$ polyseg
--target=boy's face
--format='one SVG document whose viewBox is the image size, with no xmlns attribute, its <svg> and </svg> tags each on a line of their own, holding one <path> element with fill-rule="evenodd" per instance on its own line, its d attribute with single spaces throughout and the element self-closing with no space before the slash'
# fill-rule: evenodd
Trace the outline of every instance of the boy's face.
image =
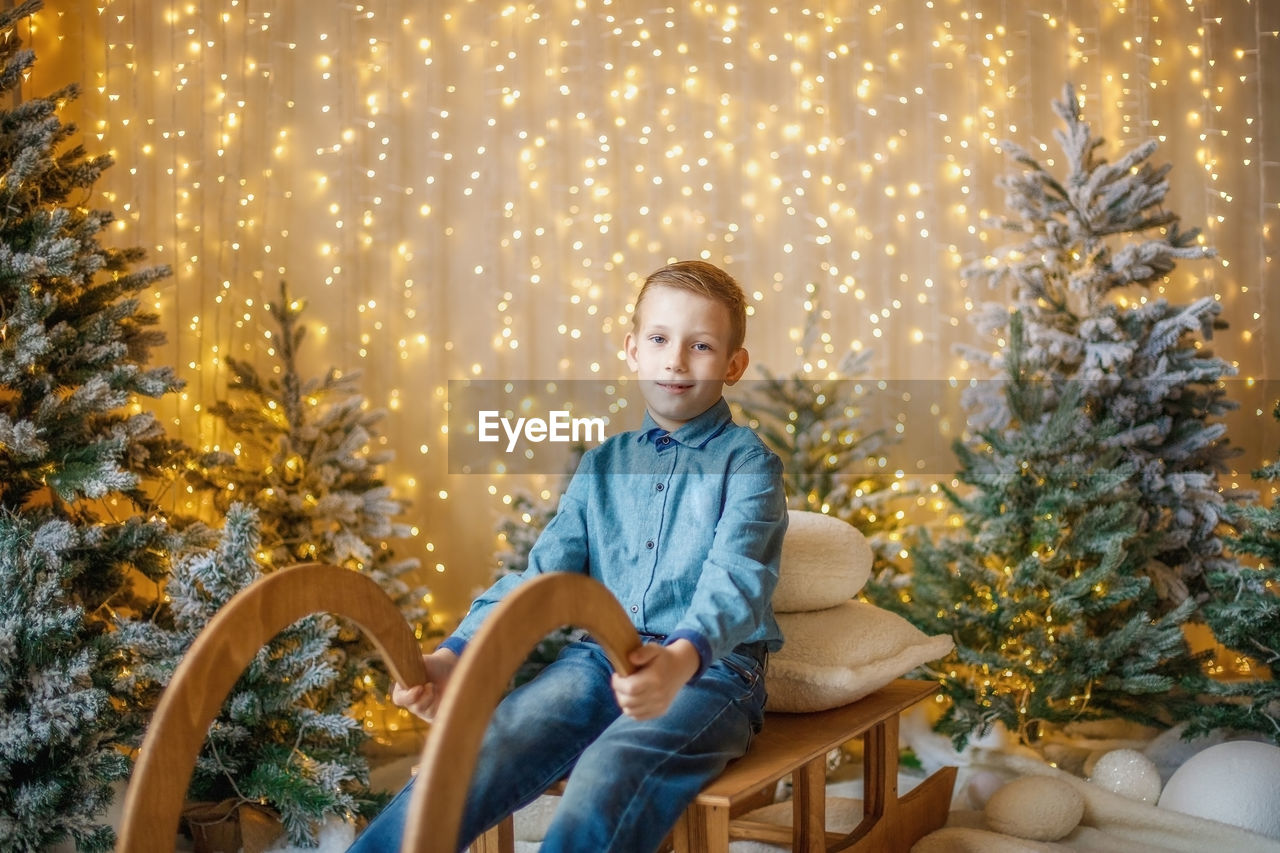
<svg viewBox="0 0 1280 853">
<path fill-rule="evenodd" d="M 719 400 L 724 384 L 735 384 L 745 372 L 749 359 L 746 349 L 731 350 L 731 322 L 728 308 L 719 302 L 680 288 L 665 286 L 652 286 L 637 309 L 639 316 L 635 330 L 627 335 L 624 346 L 628 364 L 639 380 L 648 411 L 659 426 L 673 432 L 685 423 L 706 411 Z"/>
</svg>

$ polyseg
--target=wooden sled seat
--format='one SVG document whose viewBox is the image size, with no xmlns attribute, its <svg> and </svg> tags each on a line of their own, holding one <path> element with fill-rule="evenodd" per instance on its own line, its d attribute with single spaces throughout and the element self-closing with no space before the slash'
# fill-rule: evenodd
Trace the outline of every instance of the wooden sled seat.
<svg viewBox="0 0 1280 853">
<path fill-rule="evenodd" d="M 860 853 L 904 853 L 919 839 L 946 822 L 956 773 L 955 767 L 942 768 L 902 798 L 898 798 L 898 714 L 937 691 L 936 683 L 899 679 L 859 701 L 825 711 L 804 714 L 770 713 L 746 756 L 733 762 L 701 792 L 677 823 L 672 838 L 676 853 L 727 853 L 730 840 L 749 839 L 781 845 L 797 852 L 856 850 Z M 848 835 L 825 831 L 826 758 L 830 751 L 860 736 L 864 744 L 864 818 Z M 769 802 L 777 782 L 789 776 L 793 779 L 792 827 L 746 820 L 742 815 Z M 473 844 L 472 853 L 511 853 L 514 848 L 513 826 L 510 818 Z"/>
</svg>

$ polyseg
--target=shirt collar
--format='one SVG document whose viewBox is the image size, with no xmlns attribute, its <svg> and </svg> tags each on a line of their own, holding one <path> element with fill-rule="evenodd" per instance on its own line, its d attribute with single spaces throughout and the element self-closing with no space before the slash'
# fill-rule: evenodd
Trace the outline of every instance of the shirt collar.
<svg viewBox="0 0 1280 853">
<path fill-rule="evenodd" d="M 664 435 L 670 434 L 672 438 L 689 447 L 700 448 L 732 421 L 731 409 L 722 396 L 715 404 L 699 415 L 687 422 L 674 432 L 670 433 L 655 422 L 650 414 L 646 411 L 642 427 L 637 434 L 637 443 L 651 442 Z"/>
</svg>

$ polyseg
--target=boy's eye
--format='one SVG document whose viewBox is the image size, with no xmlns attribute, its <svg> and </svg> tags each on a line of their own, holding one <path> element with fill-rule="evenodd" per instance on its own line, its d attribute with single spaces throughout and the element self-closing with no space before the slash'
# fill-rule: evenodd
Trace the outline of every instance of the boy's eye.
<svg viewBox="0 0 1280 853">
<path fill-rule="evenodd" d="M 711 349 L 710 345 L 701 342 L 695 344 L 694 348 L 700 351 L 710 351 Z"/>
<path fill-rule="evenodd" d="M 661 344 L 666 342 L 666 340 L 663 336 L 659 335 L 652 335 L 649 339 L 651 343 L 657 344 Z"/>
</svg>

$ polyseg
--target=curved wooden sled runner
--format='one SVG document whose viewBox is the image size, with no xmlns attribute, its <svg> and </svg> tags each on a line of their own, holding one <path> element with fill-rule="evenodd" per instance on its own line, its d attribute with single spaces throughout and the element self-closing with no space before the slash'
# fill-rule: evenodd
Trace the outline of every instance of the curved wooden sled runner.
<svg viewBox="0 0 1280 853">
<path fill-rule="evenodd" d="M 179 817 L 198 754 L 209 727 L 241 673 L 264 644 L 290 624 L 316 612 L 330 612 L 352 619 L 370 638 L 399 683 L 421 684 L 426 677 L 418 641 L 399 609 L 372 579 L 351 570 L 324 564 L 303 564 L 278 571 L 258 580 L 233 597 L 203 629 L 175 671 L 146 732 L 126 795 L 118 850 L 130 853 L 169 853 L 174 850 L 179 826 Z"/>
</svg>

